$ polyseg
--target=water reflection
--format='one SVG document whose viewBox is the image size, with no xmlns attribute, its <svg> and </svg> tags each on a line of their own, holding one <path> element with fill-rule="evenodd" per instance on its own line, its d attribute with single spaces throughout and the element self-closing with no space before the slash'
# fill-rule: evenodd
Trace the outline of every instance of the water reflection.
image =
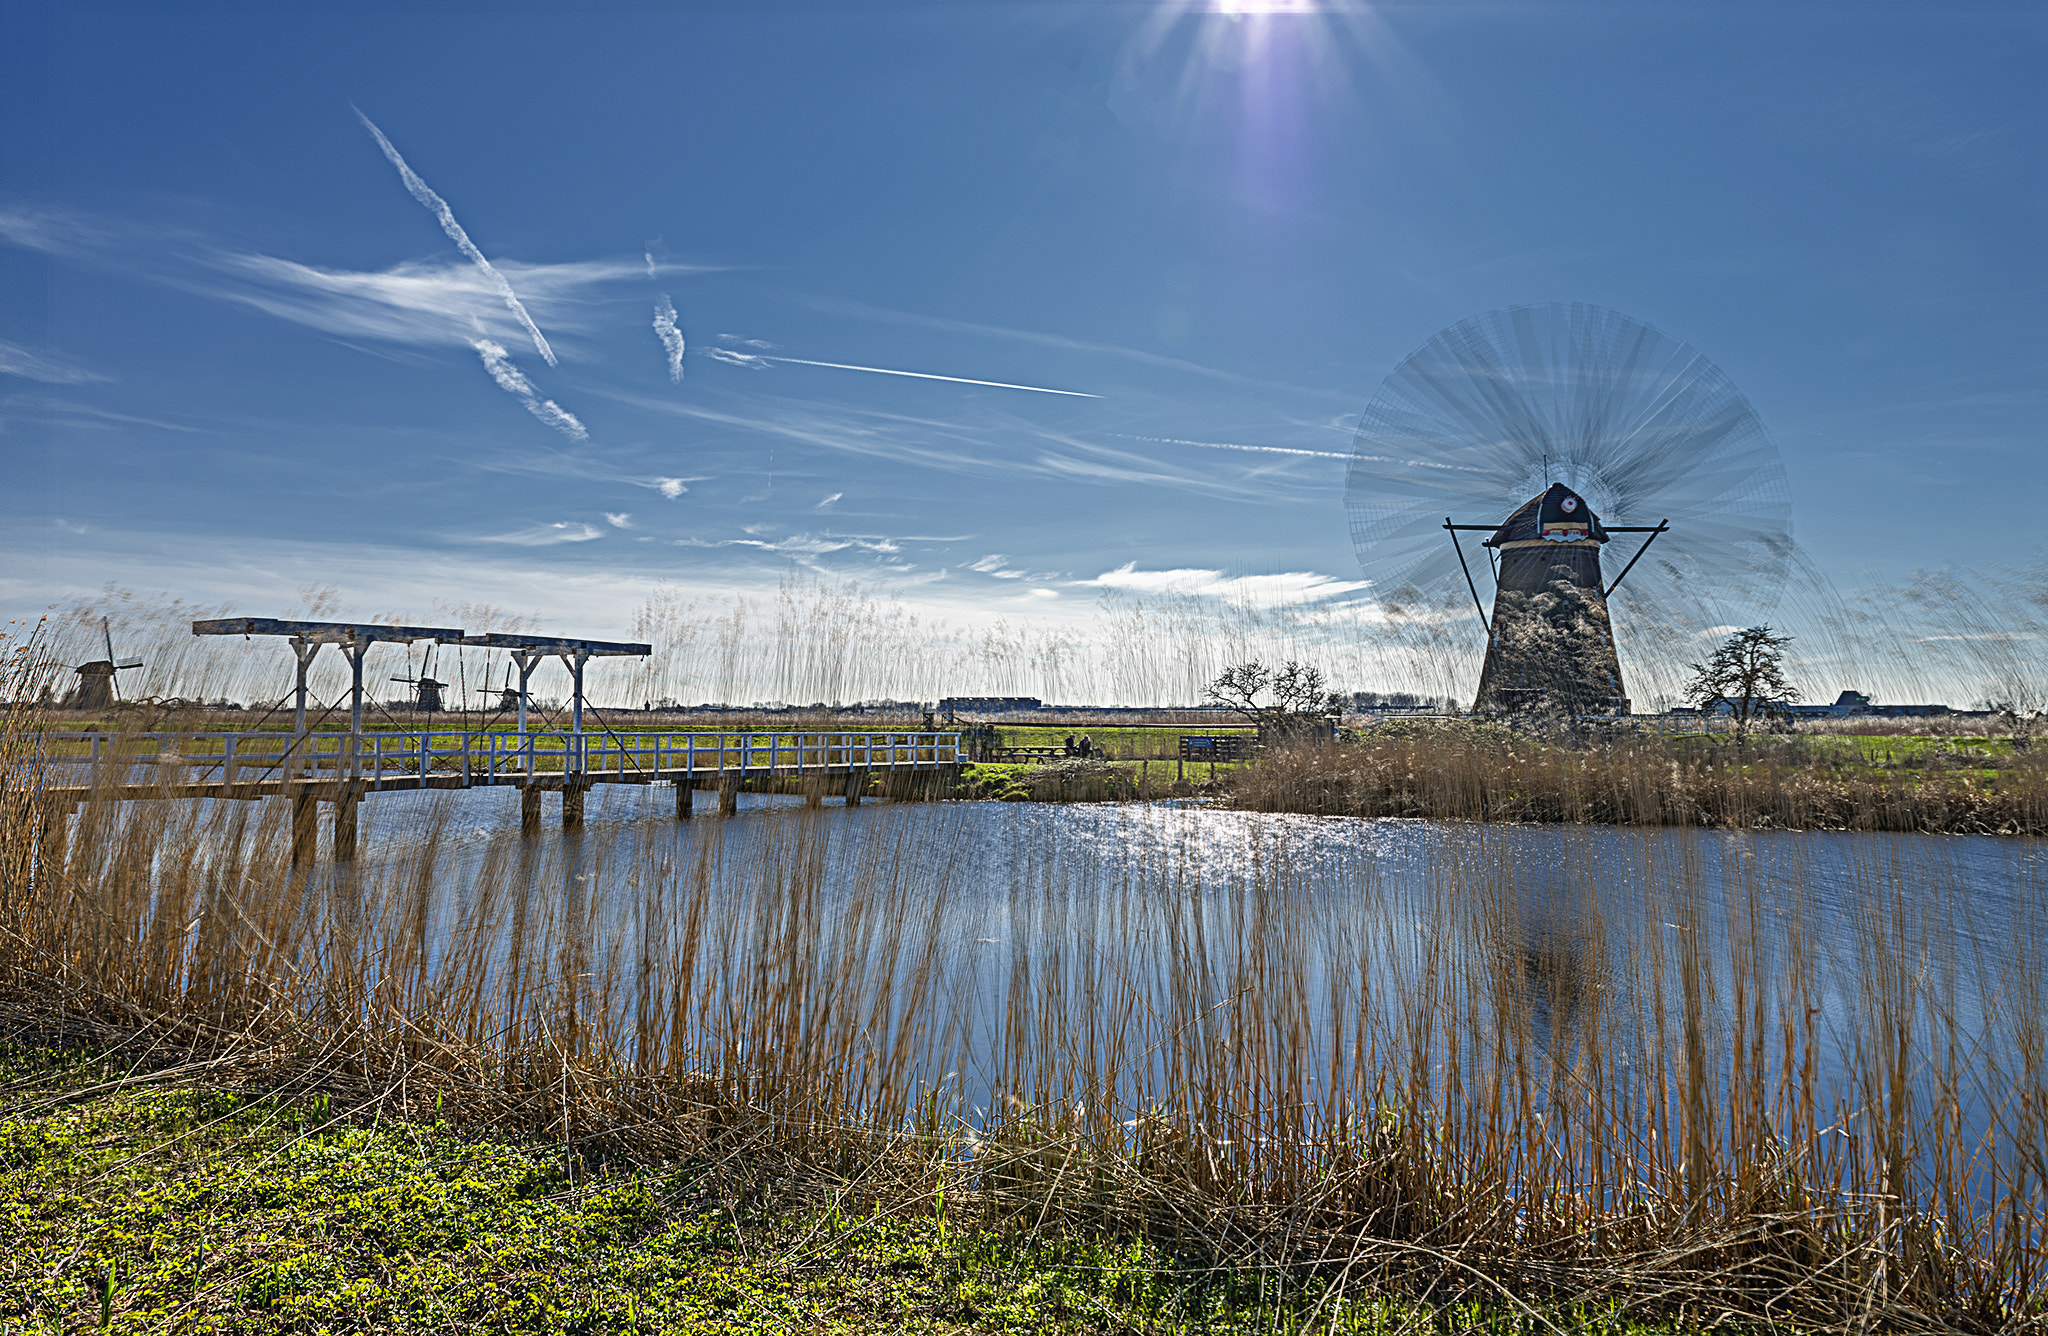
<svg viewBox="0 0 2048 1336">
<path fill-rule="evenodd" d="M 2012 1100 L 2039 1085 L 2038 1053 L 2048 855 L 2041 842 L 1985 837 L 1468 826 L 1233 813 L 1170 805 L 885 804 L 805 810 L 800 799 L 744 795 L 738 818 L 676 821 L 664 794 L 598 789 L 584 826 L 519 835 L 514 794 L 381 799 L 350 885 L 432 885 L 413 905 L 434 963 L 474 948 L 493 952 L 504 995 L 593 980 L 587 999 L 627 1035 L 683 1035 L 704 1059 L 795 1071 L 823 1065 L 947 1084 L 970 1108 L 1057 1104 L 1104 1080 L 1131 1110 L 1190 1100 L 1211 1087 L 1255 1091 L 1262 1101 L 1371 1102 L 1390 1086 L 1471 1102 L 1520 1082 L 1520 1106 L 1563 1117 L 1593 1098 L 1701 1104 L 1685 1117 L 1734 1119 L 1747 1106 L 1766 1111 L 1800 1080 L 1813 1107 L 1844 1113 L 1917 1092 L 1921 1108 L 1945 1099 L 1965 1147 L 2040 1135 L 2012 1113 Z M 1904 1034 L 1910 1049 L 1878 1062 L 1877 1049 Z"/>
</svg>

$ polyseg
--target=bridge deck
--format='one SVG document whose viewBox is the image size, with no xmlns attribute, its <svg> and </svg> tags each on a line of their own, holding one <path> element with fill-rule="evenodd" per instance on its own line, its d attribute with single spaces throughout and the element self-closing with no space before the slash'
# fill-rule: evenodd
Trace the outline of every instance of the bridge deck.
<svg viewBox="0 0 2048 1336">
<path fill-rule="evenodd" d="M 867 773 L 934 774 L 950 771 L 962 761 L 958 733 L 525 734 L 408 732 L 356 734 L 221 733 L 49 734 L 41 748 L 41 789 L 57 799 L 254 798 L 287 794 L 331 799 L 391 792 L 486 787 L 579 791 L 600 784 L 673 784 L 688 788 L 715 788 L 730 780 L 799 779 L 825 781 Z"/>
</svg>

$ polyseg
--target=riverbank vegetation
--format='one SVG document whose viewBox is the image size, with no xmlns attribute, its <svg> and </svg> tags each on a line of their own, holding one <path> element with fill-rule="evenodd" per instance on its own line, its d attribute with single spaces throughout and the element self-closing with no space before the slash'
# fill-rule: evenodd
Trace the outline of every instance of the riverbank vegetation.
<svg viewBox="0 0 2048 1336">
<path fill-rule="evenodd" d="M 1030 814 L 1002 850 L 977 845 L 969 805 L 898 804 L 677 825 L 623 792 L 580 833 L 542 837 L 475 830 L 458 794 L 368 803 L 360 860 L 293 865 L 286 801 L 87 803 L 67 820 L 41 805 L 26 713 L 0 720 L 0 1002 L 45 1034 L 119 1065 L 64 1087 L 28 1071 L 1 1119 L 17 1258 L 34 1257 L 66 1308 L 21 1323 L 155 1322 L 162 1273 L 243 1305 L 242 1330 L 315 1327 L 351 1293 L 392 1326 L 462 1320 L 526 1330 L 635 1330 L 639 1308 L 724 1293 L 709 1330 L 882 1318 L 969 1322 L 949 1261 L 925 1298 L 889 1297 L 903 1252 L 989 1258 L 996 1290 L 972 1322 L 1196 1331 L 1215 1293 L 1278 1330 L 1461 1328 L 1476 1320 L 1526 1331 L 1648 1323 L 1819 1331 L 2034 1331 L 2048 1322 L 2042 1146 L 2048 1145 L 2048 990 L 2038 869 L 1979 897 L 1937 850 L 1898 843 L 1841 864 L 1796 844 L 1770 878 L 1641 833 L 1643 866 L 1609 874 L 1583 827 L 1565 827 L 1539 867 L 1491 824 L 1515 812 L 1491 785 L 1554 767 L 1553 793 L 1646 827 L 1666 810 L 1652 758 L 1558 744 L 1501 768 L 1505 738 L 1396 738 L 1353 750 L 1416 792 L 1464 793 L 1470 824 L 1435 827 L 1397 879 L 1365 840 L 1333 862 L 1308 841 L 1308 826 L 1141 805 Z M 179 1147 L 285 1133 L 225 1180 L 194 1173 Z M 1110 1289 L 1121 1309 L 1023 1287 L 1050 1262 L 1068 1255 L 1073 1294 Z M 228 1219 L 254 1203 L 262 1245 L 230 1242 Z M 1115 1289 L 1128 1272 L 1164 1287 L 1140 1302 Z M 994 891 L 968 873 L 988 857 L 1004 860 Z M 175 1091 L 201 1077 L 234 1096 Z"/>
<path fill-rule="evenodd" d="M 2039 835 L 2048 834 L 2048 747 L 2016 747 L 2010 739 L 1853 735 L 1672 735 L 1615 731 L 1604 735 L 1519 729 L 1478 721 L 1389 724 L 1343 744 L 1276 747 L 1230 778 L 1228 803 L 1247 810 L 1321 815 L 1491 821 Z"/>
</svg>

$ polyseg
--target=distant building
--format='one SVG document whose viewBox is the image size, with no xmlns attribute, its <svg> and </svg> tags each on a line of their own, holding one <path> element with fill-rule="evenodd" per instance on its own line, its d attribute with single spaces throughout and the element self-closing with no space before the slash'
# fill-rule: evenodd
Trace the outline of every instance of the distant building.
<svg viewBox="0 0 2048 1336">
<path fill-rule="evenodd" d="M 937 709 L 940 714 L 969 714 L 980 715 L 1044 710 L 1043 702 L 1039 698 L 1021 697 L 951 697 L 939 699 Z"/>
<path fill-rule="evenodd" d="M 1759 702 L 1757 713 L 1795 720 L 1808 719 L 1862 717 L 1892 718 L 1945 716 L 1953 712 L 1950 706 L 1943 704 L 1911 704 L 1883 705 L 1874 704 L 1866 693 L 1844 689 L 1832 704 L 1798 703 L 1774 700 Z M 1723 717 L 1734 713 L 1734 703 L 1724 697 L 1712 702 L 1702 709 L 1679 707 L 1670 712 L 1679 715 L 1711 714 Z"/>
</svg>

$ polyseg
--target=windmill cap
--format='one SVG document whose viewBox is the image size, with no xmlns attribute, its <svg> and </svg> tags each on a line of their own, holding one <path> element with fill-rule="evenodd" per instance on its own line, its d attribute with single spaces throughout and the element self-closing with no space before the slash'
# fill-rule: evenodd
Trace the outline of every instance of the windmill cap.
<svg viewBox="0 0 2048 1336">
<path fill-rule="evenodd" d="M 1524 503 L 1484 542 L 1485 546 L 1500 547 L 1510 543 L 1546 541 L 1605 543 L 1609 538 L 1599 519 L 1581 495 L 1560 483 L 1553 483 L 1546 491 Z"/>
</svg>

